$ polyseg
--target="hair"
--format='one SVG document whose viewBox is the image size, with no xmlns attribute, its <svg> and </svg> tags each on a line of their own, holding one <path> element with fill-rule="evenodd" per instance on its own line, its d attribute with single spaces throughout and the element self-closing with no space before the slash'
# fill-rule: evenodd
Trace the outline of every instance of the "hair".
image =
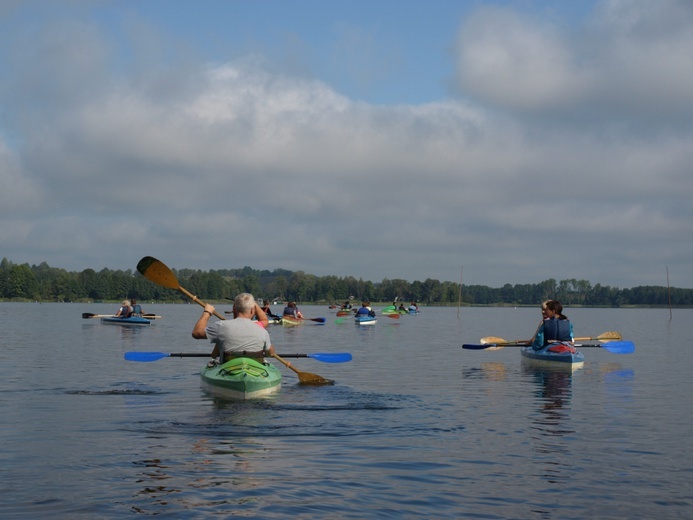
<svg viewBox="0 0 693 520">
<path fill-rule="evenodd" d="M 254 298 L 252 294 L 248 293 L 240 293 L 235 297 L 234 302 L 234 307 L 237 313 L 242 314 L 246 314 L 250 312 L 254 309 L 256 303 Z"/>
<path fill-rule="evenodd" d="M 546 311 L 548 303 L 552 301 L 553 300 L 547 299 L 541 303 L 541 309 Z"/>
<path fill-rule="evenodd" d="M 128 300 L 124 300 L 121 302 L 121 306 L 128 306 L 130 305 L 130 301 Z"/>
<path fill-rule="evenodd" d="M 135 305 L 136 303 L 136 299 L 132 298 L 130 301 L 131 304 Z"/>
<path fill-rule="evenodd" d="M 546 304 L 547 308 L 551 310 L 557 315 L 558 319 L 569 319 L 562 313 L 563 309 L 562 304 L 557 300 L 549 300 Z"/>
</svg>

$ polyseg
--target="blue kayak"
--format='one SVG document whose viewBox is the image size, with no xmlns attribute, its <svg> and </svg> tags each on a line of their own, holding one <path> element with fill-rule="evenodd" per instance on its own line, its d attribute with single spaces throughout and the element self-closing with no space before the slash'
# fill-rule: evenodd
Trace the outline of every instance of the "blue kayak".
<svg viewBox="0 0 693 520">
<path fill-rule="evenodd" d="M 143 317 L 137 316 L 132 316 L 127 318 L 115 317 L 102 317 L 101 320 L 102 323 L 110 324 L 125 325 L 148 325 L 152 322 L 150 320 Z"/>
<path fill-rule="evenodd" d="M 374 317 L 367 315 L 356 315 L 355 318 L 355 323 L 359 325 L 373 325 L 377 323 L 377 321 L 376 317 Z"/>
<path fill-rule="evenodd" d="M 574 347 L 563 343 L 554 343 L 546 346 L 538 350 L 534 350 L 531 346 L 521 348 L 521 354 L 523 358 L 538 364 L 570 366 L 574 368 L 580 368 L 584 363 L 584 355 Z"/>
</svg>

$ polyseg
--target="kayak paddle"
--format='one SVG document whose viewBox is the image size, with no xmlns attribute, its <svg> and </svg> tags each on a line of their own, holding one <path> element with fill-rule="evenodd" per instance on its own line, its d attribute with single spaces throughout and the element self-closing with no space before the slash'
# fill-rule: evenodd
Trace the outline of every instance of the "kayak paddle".
<svg viewBox="0 0 693 520">
<path fill-rule="evenodd" d="M 206 303 L 200 300 L 185 289 L 181 287 L 174 273 L 162 262 L 155 258 L 150 256 L 145 256 L 137 263 L 137 270 L 146 278 L 156 284 L 169 288 L 178 290 L 187 296 L 200 306 L 205 307 Z M 283 359 L 278 355 L 274 353 L 273 357 L 292 370 L 297 374 L 301 383 L 317 385 L 324 384 L 333 384 L 334 381 L 326 379 L 318 375 L 299 371 L 288 362 Z M 221 320 L 225 320 L 224 316 L 219 314 L 215 309 L 214 315 Z"/>
<path fill-rule="evenodd" d="M 210 357 L 209 353 L 175 353 L 157 352 L 132 351 L 124 353 L 124 359 L 129 361 L 146 362 L 150 362 L 169 357 Z M 282 357 L 291 358 L 310 358 L 327 363 L 337 363 L 348 362 L 352 360 L 352 355 L 349 353 L 310 353 L 308 354 L 281 354 Z"/>
<path fill-rule="evenodd" d="M 530 341 L 528 340 L 517 340 L 507 341 L 502 338 L 490 336 L 481 338 L 480 341 L 483 344 L 492 344 L 497 347 L 506 346 L 529 345 Z M 612 331 L 608 332 L 605 332 L 595 337 L 578 337 L 574 338 L 574 341 L 588 341 L 597 340 L 602 341 L 621 340 L 622 336 L 619 332 Z"/>
<path fill-rule="evenodd" d="M 112 314 L 108 315 L 104 315 L 91 313 L 82 313 L 82 318 L 84 319 L 108 317 L 114 317 L 116 316 Z M 153 314 L 141 314 L 140 316 L 147 319 L 153 319 L 162 318 L 162 316 L 160 316 Z"/>
<path fill-rule="evenodd" d="M 574 346 L 581 348 L 602 348 L 614 354 L 624 354 L 633 353 L 635 350 L 635 346 L 633 342 L 625 340 L 621 341 L 615 340 L 597 344 L 577 344 Z M 528 345 L 521 343 L 512 343 L 506 342 L 502 345 L 499 345 L 491 343 L 481 344 L 463 344 L 462 349 L 481 350 L 497 350 L 504 347 L 524 347 Z"/>
</svg>

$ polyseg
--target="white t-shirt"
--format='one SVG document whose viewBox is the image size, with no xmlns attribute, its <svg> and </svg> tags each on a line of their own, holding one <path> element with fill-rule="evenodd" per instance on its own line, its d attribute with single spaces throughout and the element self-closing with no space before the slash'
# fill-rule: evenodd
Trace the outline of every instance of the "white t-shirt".
<svg viewBox="0 0 693 520">
<path fill-rule="evenodd" d="M 269 350 L 271 343 L 268 331 L 257 323 L 247 318 L 243 318 L 239 317 L 232 320 L 220 320 L 208 325 L 205 330 L 208 339 L 213 343 L 219 346 L 219 351 L 231 354 L 236 354 L 244 352 L 260 352 L 264 349 Z"/>
</svg>

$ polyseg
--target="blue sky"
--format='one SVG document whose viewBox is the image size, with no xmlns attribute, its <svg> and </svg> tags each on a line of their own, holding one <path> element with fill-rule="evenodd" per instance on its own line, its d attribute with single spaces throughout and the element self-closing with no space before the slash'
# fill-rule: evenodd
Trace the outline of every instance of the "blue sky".
<svg viewBox="0 0 693 520">
<path fill-rule="evenodd" d="M 673 286 L 693 288 L 693 219 L 691 213 L 693 141 L 693 4 L 683 0 L 507 1 L 88 1 L 14 1 L 0 3 L 0 255 L 16 263 L 47 264 L 68 269 L 133 269 L 140 257 L 152 254 L 174 268 L 276 267 L 379 281 L 385 278 L 458 280 L 462 265 L 467 284 L 501 285 L 573 278 L 619 287 L 666 284 L 667 266 Z"/>
</svg>

